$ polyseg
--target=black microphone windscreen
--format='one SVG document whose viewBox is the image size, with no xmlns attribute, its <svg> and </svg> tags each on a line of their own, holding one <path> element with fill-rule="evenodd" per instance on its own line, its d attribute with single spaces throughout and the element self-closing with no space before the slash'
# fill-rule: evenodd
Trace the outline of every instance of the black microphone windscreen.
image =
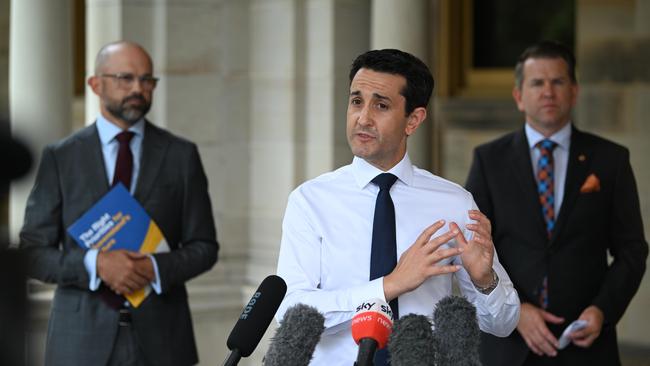
<svg viewBox="0 0 650 366">
<path fill-rule="evenodd" d="M 233 328 L 227 340 L 227 345 L 230 350 L 237 350 L 242 357 L 247 357 L 251 354 L 258 344 L 265 332 L 278 309 L 285 295 L 287 288 L 285 281 L 281 277 L 274 275 L 270 275 L 264 279 L 248 303 L 244 308 L 237 322 Z"/>
<path fill-rule="evenodd" d="M 283 318 L 274 336 L 271 341 L 268 351 L 265 356 L 263 365 L 267 366 L 307 366 L 311 360 L 316 346 L 324 329 L 324 316 L 317 310 L 313 307 L 303 304 L 298 304 L 288 309 Z"/>
<path fill-rule="evenodd" d="M 481 365 L 479 354 L 480 332 L 477 319 L 476 308 L 462 296 L 447 296 L 438 302 L 437 306 L 434 312 L 434 322 L 435 328 L 433 333 L 436 351 L 436 364 L 440 366 L 474 366 Z"/>
<path fill-rule="evenodd" d="M 432 329 L 432 324 L 426 316 L 422 315 L 409 314 L 395 321 L 388 343 L 388 350 L 390 354 L 391 362 L 391 366 L 433 366 L 435 361 L 435 353 Z"/>
</svg>

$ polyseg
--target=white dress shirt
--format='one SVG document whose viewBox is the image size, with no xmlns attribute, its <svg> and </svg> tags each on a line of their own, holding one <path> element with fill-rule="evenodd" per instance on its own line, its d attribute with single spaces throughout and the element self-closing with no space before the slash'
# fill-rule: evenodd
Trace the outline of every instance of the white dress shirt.
<svg viewBox="0 0 650 366">
<path fill-rule="evenodd" d="M 370 182 L 374 177 L 383 172 L 356 156 L 351 164 L 322 175 L 301 185 L 290 194 L 283 224 L 283 231 L 277 272 L 288 284 L 287 294 L 276 316 L 280 321 L 287 309 L 298 302 L 316 307 L 325 317 L 325 330 L 316 349 L 311 365 L 352 365 L 356 358 L 358 348 L 351 336 L 351 321 L 357 306 L 366 300 L 374 298 L 384 299 L 383 277 L 370 281 L 369 276 L 374 207 L 379 188 Z M 464 226 L 470 222 L 468 210 L 477 208 L 471 195 L 461 187 L 414 166 L 406 155 L 390 172 L 398 177 L 390 192 L 395 207 L 397 252 L 398 257 L 412 245 L 424 229 L 440 219 L 456 222 L 469 240 L 471 233 Z M 519 316 L 519 301 L 515 288 L 495 255 L 493 267 L 500 279 L 497 287 L 488 295 L 482 295 L 475 288 L 464 268 L 454 274 L 441 275 L 430 278 L 415 290 L 399 296 L 399 315 L 414 313 L 431 317 L 436 303 L 444 297 L 452 293 L 452 276 L 456 276 L 461 292 L 477 307 L 480 329 L 499 336 L 507 336 L 515 329 Z M 445 261 L 461 264 L 459 256 Z M 448 230 L 448 226 L 433 235 L 440 235 Z"/>
<path fill-rule="evenodd" d="M 563 199 L 567 168 L 569 156 L 571 135 L 571 122 L 564 126 L 564 127 L 548 138 L 558 145 L 553 150 L 554 172 L 554 214 L 556 218 L 559 216 L 561 206 Z M 534 129 L 527 123 L 525 125 L 525 131 L 529 146 L 532 166 L 536 181 L 538 181 L 537 175 L 538 167 L 538 162 L 541 152 L 535 145 L 546 138 L 546 137 Z"/>
</svg>

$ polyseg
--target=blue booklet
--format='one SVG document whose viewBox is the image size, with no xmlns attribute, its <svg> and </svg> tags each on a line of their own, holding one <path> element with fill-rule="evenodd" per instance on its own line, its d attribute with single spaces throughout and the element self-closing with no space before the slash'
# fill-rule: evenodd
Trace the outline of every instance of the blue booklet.
<svg viewBox="0 0 650 366">
<path fill-rule="evenodd" d="M 102 251 L 122 249 L 143 253 L 169 252 L 169 246 L 157 225 L 150 217 L 139 203 L 126 189 L 120 182 L 115 186 L 71 225 L 67 228 L 68 232 L 83 249 L 97 249 Z M 148 286 L 125 296 L 134 307 L 138 307 L 150 292 L 152 287 Z"/>
</svg>

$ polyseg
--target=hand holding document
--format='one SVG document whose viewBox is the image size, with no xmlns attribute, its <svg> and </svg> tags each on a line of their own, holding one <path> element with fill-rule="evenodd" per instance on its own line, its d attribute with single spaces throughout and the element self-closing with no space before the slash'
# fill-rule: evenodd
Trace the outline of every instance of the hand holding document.
<svg viewBox="0 0 650 366">
<path fill-rule="evenodd" d="M 586 327 L 588 323 L 586 320 L 579 319 L 572 322 L 563 332 L 559 340 L 559 350 L 563 349 L 568 346 L 571 342 L 570 334 Z"/>
<path fill-rule="evenodd" d="M 144 254 L 152 253 L 169 252 L 169 246 L 160 229 L 140 204 L 126 189 L 120 182 L 108 192 L 69 227 L 67 231 L 83 249 L 96 249 L 104 251 L 123 249 Z M 138 307 L 151 291 L 151 285 L 126 295 L 125 296 L 133 307 Z"/>
</svg>

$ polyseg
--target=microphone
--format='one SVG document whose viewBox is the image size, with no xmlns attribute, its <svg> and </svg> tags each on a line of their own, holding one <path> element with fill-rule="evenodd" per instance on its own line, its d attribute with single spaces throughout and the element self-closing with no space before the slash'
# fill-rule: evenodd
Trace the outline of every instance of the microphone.
<svg viewBox="0 0 650 366">
<path fill-rule="evenodd" d="M 372 366 L 374 355 L 377 349 L 383 349 L 386 345 L 390 334 L 392 330 L 392 311 L 389 305 L 384 301 L 380 299 L 372 299 L 362 303 L 356 308 L 356 313 L 352 319 L 351 329 L 353 338 L 359 347 L 356 366 Z"/>
<path fill-rule="evenodd" d="M 271 342 L 263 361 L 263 365 L 268 366 L 307 366 L 311 360 L 316 346 L 324 329 L 324 316 L 313 307 L 303 304 L 296 304 L 288 309 L 283 318 Z"/>
<path fill-rule="evenodd" d="M 281 277 L 274 275 L 270 275 L 264 279 L 246 306 L 244 307 L 239 319 L 231 331 L 227 341 L 227 346 L 231 352 L 223 365 L 228 366 L 237 365 L 241 357 L 248 357 L 257 346 L 278 309 L 285 295 L 287 288 L 285 281 Z"/>
<path fill-rule="evenodd" d="M 388 350 L 391 356 L 391 366 L 410 366 L 414 365 L 433 366 L 435 361 L 435 351 L 432 330 L 432 325 L 429 319 L 425 315 L 408 314 L 395 321 L 393 329 L 388 341 Z"/>
<path fill-rule="evenodd" d="M 433 332 L 434 344 L 437 351 L 436 356 L 436 364 L 439 366 L 474 366 L 481 365 L 479 354 L 480 333 L 477 319 L 476 308 L 462 296 L 447 296 L 438 302 L 437 306 L 434 312 L 434 322 L 435 328 Z"/>
</svg>

